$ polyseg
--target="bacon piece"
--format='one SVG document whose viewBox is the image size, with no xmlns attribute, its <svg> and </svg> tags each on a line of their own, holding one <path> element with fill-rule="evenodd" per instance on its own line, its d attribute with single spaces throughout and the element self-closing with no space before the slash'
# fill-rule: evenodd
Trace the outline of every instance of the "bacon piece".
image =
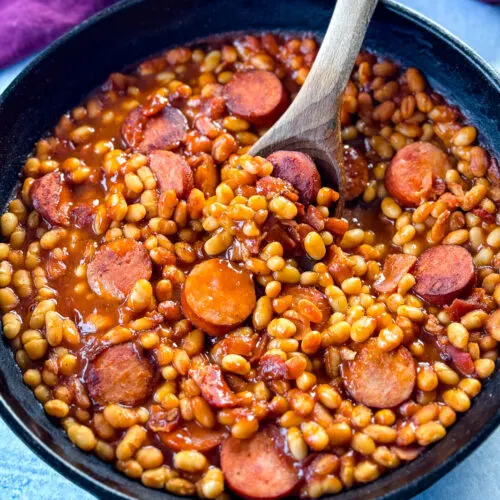
<svg viewBox="0 0 500 500">
<path fill-rule="evenodd" d="M 383 270 L 383 276 L 376 281 L 374 285 L 375 290 L 381 293 L 391 293 L 395 291 L 402 277 L 412 269 L 417 260 L 415 256 L 404 254 L 390 254 L 385 260 Z"/>
<path fill-rule="evenodd" d="M 475 371 L 474 363 L 470 354 L 459 349 L 452 345 L 449 344 L 443 347 L 443 351 L 452 361 L 458 370 L 463 374 L 467 376 L 472 375 Z"/>
<path fill-rule="evenodd" d="M 159 432 L 160 438 L 165 445 L 173 451 L 194 450 L 204 452 L 209 451 L 219 445 L 228 435 L 227 431 L 220 429 L 210 429 L 201 427 L 194 422 L 186 422 L 183 426 L 176 429 L 171 432 Z"/>
<path fill-rule="evenodd" d="M 449 316 L 452 321 L 459 321 L 462 316 L 474 310 L 481 310 L 488 311 L 488 306 L 486 302 L 486 294 L 483 288 L 475 288 L 470 296 L 464 299 L 454 299 L 450 306 L 445 308 Z"/>
<path fill-rule="evenodd" d="M 231 391 L 224 378 L 221 369 L 216 365 L 204 365 L 190 370 L 189 375 L 196 383 L 199 387 L 204 398 L 211 406 L 218 408 L 236 407 L 237 401 L 236 395 Z"/>
<path fill-rule="evenodd" d="M 259 364 L 257 369 L 258 377 L 262 380 L 268 381 L 277 380 L 283 380 L 287 379 L 287 369 L 285 361 L 279 356 L 270 354 L 264 356 L 260 359 Z"/>
<path fill-rule="evenodd" d="M 178 408 L 174 408 L 167 410 L 163 409 L 160 405 L 152 405 L 150 411 L 150 417 L 148 421 L 148 428 L 154 432 L 171 432 L 179 426 L 180 420 L 180 412 Z"/>
</svg>

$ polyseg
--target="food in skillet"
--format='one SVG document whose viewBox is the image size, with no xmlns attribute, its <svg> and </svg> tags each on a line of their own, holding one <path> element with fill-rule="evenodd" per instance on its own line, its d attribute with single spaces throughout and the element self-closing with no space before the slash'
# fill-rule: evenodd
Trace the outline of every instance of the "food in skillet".
<svg viewBox="0 0 500 500">
<path fill-rule="evenodd" d="M 144 485 L 178 494 L 222 499 L 232 492 L 247 498 L 316 497 L 368 482 L 416 457 L 430 444 L 442 439 L 459 414 L 466 411 L 495 367 L 500 329 L 500 230 L 496 203 L 500 201 L 500 174 L 497 162 L 477 143 L 476 128 L 466 124 L 461 112 L 431 90 L 417 68 L 400 69 L 395 63 L 361 52 L 344 95 L 341 120 L 347 178 L 345 194 L 350 201 L 343 220 L 332 216 L 339 194 L 322 183 L 313 160 L 300 152 L 278 151 L 266 158 L 248 156 L 249 147 L 277 120 L 304 81 L 318 49 L 314 39 L 263 34 L 195 48 L 177 48 L 144 62 L 129 74 L 116 73 L 82 105 L 62 117 L 51 136 L 40 140 L 25 164 L 23 185 L 1 220 L 0 301 L 4 334 L 11 344 L 25 380 L 50 416 L 60 420 L 73 444 L 113 464 L 127 476 L 139 479 Z"/>
</svg>

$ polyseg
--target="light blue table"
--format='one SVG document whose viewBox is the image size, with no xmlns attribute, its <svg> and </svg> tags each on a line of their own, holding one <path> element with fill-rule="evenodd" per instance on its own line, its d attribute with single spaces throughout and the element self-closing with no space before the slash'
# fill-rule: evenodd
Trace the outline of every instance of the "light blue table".
<svg viewBox="0 0 500 500">
<path fill-rule="evenodd" d="M 61 498 L 65 500 L 92 500 L 93 497 L 58 474 L 39 459 L 16 437 L 0 419 L 0 500 L 53 500 Z M 500 7 L 494 7 L 478 3 L 474 0 L 402 0 L 403 3 L 435 20 L 467 43 L 500 71 Z M 450 499 L 457 500 L 491 500 L 500 499 L 500 480 L 499 476 L 500 454 L 500 430 L 497 430 L 481 447 L 461 464 L 432 487 L 413 500 Z M 26 60 L 0 72 L 0 93 L 28 62 Z"/>
</svg>

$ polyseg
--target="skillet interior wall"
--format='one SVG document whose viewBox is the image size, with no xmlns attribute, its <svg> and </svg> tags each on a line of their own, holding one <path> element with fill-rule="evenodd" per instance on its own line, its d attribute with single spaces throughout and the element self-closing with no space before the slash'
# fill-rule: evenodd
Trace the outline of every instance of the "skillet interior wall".
<svg viewBox="0 0 500 500">
<path fill-rule="evenodd" d="M 59 42 L 6 92 L 0 106 L 0 164 L 2 168 L 0 203 L 3 210 L 19 179 L 19 172 L 37 140 L 55 125 L 62 114 L 76 105 L 111 73 L 164 49 L 226 31 L 278 30 L 322 32 L 326 28 L 333 4 L 332 0 L 190 0 L 173 2 L 162 0 L 136 1 L 124 2 L 125 9 L 118 7 L 112 17 L 99 16 L 96 21 L 85 22 L 78 35 Z M 382 4 L 378 7 L 365 42 L 367 48 L 404 64 L 418 66 L 429 78 L 431 85 L 464 110 L 470 121 L 479 128 L 485 146 L 499 156 L 500 123 L 494 114 L 494 103 L 498 102 L 499 83 L 492 82 L 467 54 L 460 54 L 439 37 L 414 26 L 412 22 L 396 13 L 390 6 Z M 77 469 L 122 492 L 121 498 L 144 498 L 144 489 L 138 482 L 132 481 L 115 472 L 111 466 L 73 447 L 63 432 L 51 422 L 26 386 L 7 345 L 0 341 L 0 385 L 3 397 L 13 412 L 5 417 L 38 452 L 48 456 L 15 422 L 16 418 L 27 423 L 29 428 L 55 455 L 67 460 Z M 500 396 L 500 379 L 498 375 L 489 382 L 474 403 L 475 407 L 454 426 L 448 437 L 417 460 L 369 485 L 335 496 L 339 500 L 358 498 L 376 498 L 395 488 L 402 488 L 396 497 L 405 498 L 428 486 L 441 475 L 443 471 L 434 471 L 417 488 L 407 483 L 442 462 L 468 441 L 497 413 L 491 401 L 498 401 Z M 147 495 L 149 499 L 163 499 L 172 497 L 166 493 L 148 490 Z M 64 474 L 87 487 L 91 486 L 74 472 L 65 469 Z M 96 484 L 93 491 L 103 497 L 104 491 Z M 48 459 L 60 471 L 56 458 Z M 466 68 L 464 57 L 469 59 L 471 66 Z"/>
</svg>

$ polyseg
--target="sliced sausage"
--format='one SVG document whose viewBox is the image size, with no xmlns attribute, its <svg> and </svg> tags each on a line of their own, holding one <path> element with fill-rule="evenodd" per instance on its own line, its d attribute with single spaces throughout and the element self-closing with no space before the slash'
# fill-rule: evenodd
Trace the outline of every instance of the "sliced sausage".
<svg viewBox="0 0 500 500">
<path fill-rule="evenodd" d="M 454 299 L 469 292 L 475 281 L 475 269 L 471 254 L 464 248 L 457 245 L 438 245 L 427 250 L 420 255 L 415 266 L 414 274 L 416 279 L 414 291 L 430 304 L 441 306 L 448 304 Z"/>
<path fill-rule="evenodd" d="M 182 426 L 171 432 L 158 432 L 159 436 L 163 443 L 169 448 L 174 451 L 193 450 L 204 452 L 211 450 L 220 444 L 228 435 L 227 431 L 220 429 L 210 429 L 201 427 L 194 422 L 187 422 Z"/>
<path fill-rule="evenodd" d="M 409 350 L 403 346 L 389 352 L 380 350 L 376 339 L 372 339 L 354 348 L 357 352 L 353 360 L 342 361 L 342 375 L 345 387 L 356 401 L 370 407 L 379 408 L 388 408 L 396 406 L 407 400 L 413 391 L 416 379 L 416 369 L 415 362 Z"/>
<path fill-rule="evenodd" d="M 219 326 L 211 324 L 195 314 L 193 310 L 187 302 L 186 297 L 183 292 L 181 295 L 181 303 L 182 311 L 185 317 L 197 328 L 198 328 L 212 336 L 221 336 L 228 332 L 232 328 L 227 326 Z"/>
<path fill-rule="evenodd" d="M 255 287 L 251 275 L 247 270 L 222 259 L 210 259 L 195 266 L 190 273 L 186 280 L 183 291 L 183 304 L 188 306 L 184 311 L 187 317 L 196 325 L 196 317 L 205 322 L 228 331 L 241 323 L 251 314 L 256 302 Z M 194 316 L 190 316 L 191 311 Z"/>
<path fill-rule="evenodd" d="M 284 111 L 289 103 L 289 99 L 286 91 L 280 80 L 274 73 L 263 70 L 254 70 L 241 73 L 236 73 L 229 82 L 225 85 L 223 94 L 226 100 L 226 105 L 230 112 L 257 125 L 269 125 L 276 120 Z"/>
<path fill-rule="evenodd" d="M 175 191 L 179 199 L 186 199 L 194 186 L 194 177 L 192 169 L 187 163 L 182 156 L 169 151 L 159 150 L 153 150 L 149 156 L 149 165 L 151 170 L 155 176 L 161 192 L 172 189 Z"/>
<path fill-rule="evenodd" d="M 33 182 L 30 192 L 34 208 L 44 218 L 52 225 L 59 225 L 64 226 L 68 225 L 70 221 L 69 214 L 69 203 L 71 194 L 69 189 L 65 183 L 60 172 L 51 172 Z"/>
<path fill-rule="evenodd" d="M 237 399 L 235 394 L 229 387 L 223 376 L 222 371 L 218 365 L 204 365 L 189 370 L 189 374 L 199 387 L 204 398 L 211 406 L 218 408 L 234 407 L 237 403 Z"/>
<path fill-rule="evenodd" d="M 402 277 L 412 269 L 417 259 L 415 256 L 404 254 L 391 254 L 385 259 L 382 277 L 375 282 L 374 286 L 375 290 L 381 293 L 391 293 L 395 291 Z"/>
<path fill-rule="evenodd" d="M 138 106 L 128 113 L 128 114 L 125 118 L 121 129 L 123 138 L 126 144 L 133 149 L 137 148 L 143 137 L 144 128 L 147 118 L 142 112 L 142 106 Z"/>
<path fill-rule="evenodd" d="M 427 142 L 415 142 L 404 147 L 392 158 L 385 175 L 385 186 L 390 195 L 404 207 L 415 207 L 424 201 L 434 199 L 445 191 L 444 177 L 450 166 L 447 156 L 441 149 Z"/>
<path fill-rule="evenodd" d="M 300 300 L 305 299 L 311 302 L 318 307 L 322 314 L 322 320 L 317 323 L 312 323 L 313 329 L 317 329 L 321 330 L 328 322 L 332 313 L 330 305 L 326 296 L 320 291 L 313 286 L 291 285 L 286 285 L 283 290 L 282 295 L 292 295 L 292 303 L 291 307 L 295 308 L 298 304 Z"/>
<path fill-rule="evenodd" d="M 344 164 L 345 180 L 343 189 L 343 193 L 346 200 L 351 200 L 361 195 L 364 191 L 369 179 L 368 163 L 365 157 L 355 148 L 351 146 L 344 146 Z"/>
<path fill-rule="evenodd" d="M 145 154 L 157 149 L 173 149 L 179 146 L 180 142 L 184 140 L 188 127 L 187 119 L 181 111 L 171 106 L 165 106 L 158 114 L 149 117 L 144 115 L 144 108 L 139 106 L 128 114 L 123 123 L 122 128 L 122 134 L 125 141 L 129 146 Z"/>
<path fill-rule="evenodd" d="M 289 495 L 299 482 L 299 477 L 290 458 L 283 451 L 283 439 L 278 428 L 272 425 L 268 425 L 261 429 L 250 439 L 242 440 L 231 437 L 223 442 L 221 449 L 221 466 L 229 487 L 237 494 L 250 499 L 276 499 Z"/>
<path fill-rule="evenodd" d="M 143 138 L 138 147 L 139 151 L 146 154 L 156 149 L 174 149 L 178 147 L 180 142 L 184 140 L 188 129 L 188 123 L 186 118 L 182 112 L 178 109 L 167 105 L 160 113 L 148 119 L 144 127 Z"/>
<path fill-rule="evenodd" d="M 133 406 L 139 404 L 149 396 L 153 389 L 154 373 L 152 365 L 134 345 L 130 343 L 111 346 L 91 362 L 87 371 L 85 378 L 89 395 L 95 403 L 102 406 L 114 403 L 118 403 Z"/>
<path fill-rule="evenodd" d="M 288 151 L 277 151 L 268 156 L 268 160 L 273 164 L 273 176 L 278 177 L 292 184 L 299 191 L 299 201 L 305 205 L 307 205 L 316 200 L 316 196 L 321 186 L 321 179 L 318 171 L 312 159 L 306 154 L 300 152 Z"/>
<path fill-rule="evenodd" d="M 90 287 L 96 294 L 105 298 L 112 298 L 122 300 L 127 296 L 139 279 L 149 279 L 153 271 L 149 254 L 145 247 L 134 240 L 123 238 L 102 245 L 94 256 L 87 269 L 87 277 Z"/>
</svg>

